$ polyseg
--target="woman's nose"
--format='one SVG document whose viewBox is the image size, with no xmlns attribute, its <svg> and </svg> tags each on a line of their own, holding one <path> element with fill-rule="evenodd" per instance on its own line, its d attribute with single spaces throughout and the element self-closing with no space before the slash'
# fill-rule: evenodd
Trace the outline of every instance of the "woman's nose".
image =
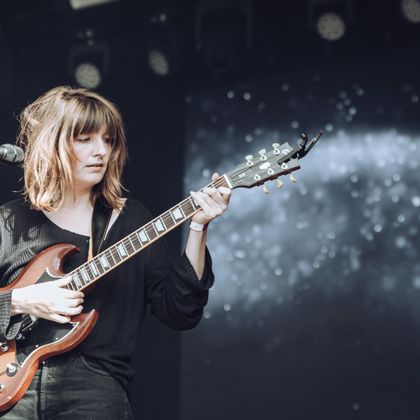
<svg viewBox="0 0 420 420">
<path fill-rule="evenodd" d="M 99 136 L 95 138 L 95 154 L 104 155 L 106 155 L 107 151 L 107 148 L 106 143 L 102 137 L 100 136 Z"/>
</svg>

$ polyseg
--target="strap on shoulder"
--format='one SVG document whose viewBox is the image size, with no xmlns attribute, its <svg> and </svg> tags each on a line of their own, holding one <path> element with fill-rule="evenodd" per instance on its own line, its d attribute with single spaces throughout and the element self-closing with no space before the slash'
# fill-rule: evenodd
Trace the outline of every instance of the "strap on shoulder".
<svg viewBox="0 0 420 420">
<path fill-rule="evenodd" d="M 113 209 L 105 205 L 102 200 L 98 198 L 95 203 L 92 218 L 92 226 L 93 248 L 93 256 L 98 254 L 104 241 L 105 237 L 105 233 L 109 224 L 111 217 Z"/>
</svg>

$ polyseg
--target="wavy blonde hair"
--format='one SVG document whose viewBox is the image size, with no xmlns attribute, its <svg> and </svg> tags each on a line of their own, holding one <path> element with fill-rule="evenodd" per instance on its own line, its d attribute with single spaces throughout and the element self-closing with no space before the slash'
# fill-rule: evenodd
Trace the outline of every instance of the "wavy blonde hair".
<svg viewBox="0 0 420 420">
<path fill-rule="evenodd" d="M 114 208 L 121 208 L 123 203 L 121 177 L 127 156 L 126 141 L 122 118 L 120 113 L 115 105 L 97 93 L 81 88 L 76 89 L 66 86 L 61 86 L 49 90 L 24 109 L 20 116 L 20 130 L 18 134 L 17 143 L 25 149 L 24 170 L 24 195 L 34 209 L 48 211 L 59 209 L 63 202 L 66 187 L 73 191 L 74 182 L 73 177 L 73 170 L 76 158 L 73 149 L 73 139 L 82 134 L 88 134 L 99 132 L 104 126 L 111 140 L 111 153 L 106 172 L 100 183 L 94 186 L 91 195 L 92 204 L 97 198 L 102 198 L 106 204 Z"/>
</svg>

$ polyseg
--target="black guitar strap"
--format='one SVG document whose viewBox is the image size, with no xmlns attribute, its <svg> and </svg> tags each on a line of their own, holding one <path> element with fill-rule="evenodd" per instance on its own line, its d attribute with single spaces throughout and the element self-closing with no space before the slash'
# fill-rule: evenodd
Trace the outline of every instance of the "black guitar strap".
<svg viewBox="0 0 420 420">
<path fill-rule="evenodd" d="M 95 203 L 93 213 L 92 220 L 92 224 L 93 250 L 93 256 L 97 255 L 100 250 L 105 238 L 105 234 L 108 228 L 113 210 L 112 208 L 106 206 L 101 199 L 98 198 Z"/>
</svg>

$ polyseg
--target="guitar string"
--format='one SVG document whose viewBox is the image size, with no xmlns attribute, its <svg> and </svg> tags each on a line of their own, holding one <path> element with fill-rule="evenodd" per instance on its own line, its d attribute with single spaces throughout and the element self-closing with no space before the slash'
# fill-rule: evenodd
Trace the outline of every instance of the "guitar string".
<svg viewBox="0 0 420 420">
<path fill-rule="evenodd" d="M 84 263 L 72 272 L 67 274 L 73 276 L 75 272 L 80 271 L 83 269 L 93 272 L 90 267 L 89 263 L 94 261 L 95 265 L 100 262 L 100 256 L 108 254 L 107 260 L 109 256 L 109 254 L 116 264 L 118 264 L 115 260 L 114 255 L 122 259 L 118 262 L 120 262 L 131 257 L 134 252 L 141 250 L 135 248 L 135 247 L 129 237 L 142 228 L 139 229 L 125 237 L 109 248 L 96 256 L 91 260 Z M 173 208 L 180 207 L 182 208 L 182 205 L 192 201 L 194 202 L 192 196 L 189 196 L 176 205 L 148 223 L 143 229 L 147 229 L 148 226 L 153 224 L 155 220 L 162 219 L 166 227 L 170 223 L 165 223 L 165 221 L 173 221 L 169 213 Z M 118 252 L 115 254 L 116 247 L 122 243 L 126 249 L 126 243 L 130 245 L 134 250 L 131 254 L 121 257 Z M 217 188 L 223 185 L 228 185 L 223 175 L 215 181 L 200 189 L 201 190 L 212 186 Z M 249 168 L 249 166 L 244 167 L 239 167 L 225 174 L 230 177 L 234 176 Z M 31 324 L 32 320 L 29 314 L 24 314 L 22 321 L 22 328 L 25 328 Z M 173 228 L 174 227 L 185 222 L 189 218 L 190 214 L 180 223 L 174 222 Z M 100 275 L 102 275 L 108 270 L 101 265 L 101 268 L 105 271 Z M 87 284 L 91 283 L 94 279 L 89 279 Z M 195 203 L 192 206 L 194 212 Z M 157 232 L 157 238 L 161 235 Z M 113 269 L 110 265 L 109 270 Z M 162 233 L 167 232 L 167 229 L 163 232 Z M 29 323 L 24 320 L 27 319 Z M 264 170 L 260 171 L 264 173 Z"/>
<path fill-rule="evenodd" d="M 112 246 L 101 253 L 97 255 L 91 260 L 84 263 L 76 269 L 71 272 L 67 274 L 73 277 L 76 272 L 82 269 L 88 270 L 92 272 L 89 265 L 90 262 L 96 259 L 95 264 L 96 265 L 100 264 L 99 255 L 105 255 L 109 261 L 110 258 L 117 264 L 115 257 L 120 254 L 116 254 L 114 250 L 122 242 L 127 249 L 127 243 L 130 243 L 134 251 L 125 257 L 130 257 L 136 251 L 141 250 L 132 246 L 129 237 L 135 233 L 133 232 L 126 237 L 122 239 Z M 160 216 L 147 223 L 143 229 L 146 229 L 149 225 L 152 225 L 154 221 L 160 218 L 164 219 L 163 221 L 166 227 L 169 224 L 168 221 L 173 219 L 168 215 L 171 209 L 164 213 Z M 24 314 L 21 325 L 21 329 L 30 326 L 33 322 L 29 314 Z M 226 180 L 222 177 L 202 188 L 206 188 L 212 185 L 216 187 L 216 188 L 223 185 L 226 185 Z M 180 207 L 184 204 L 189 204 L 194 211 L 195 204 L 188 203 L 193 200 L 192 196 L 188 196 L 177 205 L 172 208 Z M 108 270 L 101 265 L 103 271 L 102 275 Z M 87 284 L 91 283 L 95 279 L 90 279 Z M 174 223 L 173 227 L 179 223 Z M 125 258 L 121 257 L 120 256 L 121 260 L 119 262 Z M 136 232 L 143 228 L 139 228 Z M 111 265 L 108 269 L 112 269 Z M 187 220 L 183 220 L 182 223 L 186 221 Z M 158 233 L 156 237 L 160 236 Z M 188 217 L 184 218 L 187 219 Z"/>
</svg>

